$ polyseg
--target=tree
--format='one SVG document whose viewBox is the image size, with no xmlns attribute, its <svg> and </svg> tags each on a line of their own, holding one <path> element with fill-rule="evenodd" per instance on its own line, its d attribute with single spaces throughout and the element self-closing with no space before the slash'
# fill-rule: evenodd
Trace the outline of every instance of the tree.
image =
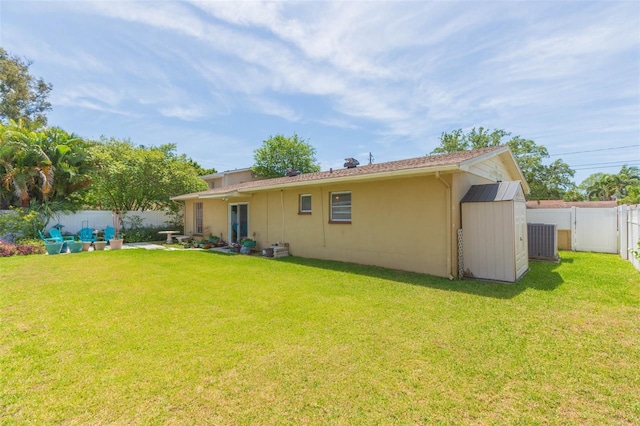
<svg viewBox="0 0 640 426">
<path fill-rule="evenodd" d="M 54 177 L 48 199 L 65 203 L 66 207 L 71 210 L 75 210 L 83 204 L 86 193 L 91 183 L 91 173 L 96 165 L 89 155 L 91 143 L 72 133 L 71 134 L 57 127 L 49 127 L 44 132 L 46 137 L 43 142 L 43 151 L 47 153 L 54 169 Z"/>
<path fill-rule="evenodd" d="M 477 149 L 505 144 L 509 146 L 532 192 L 528 198 L 533 200 L 548 199 L 561 199 L 566 192 L 572 189 L 574 185 L 571 179 L 575 173 L 568 165 L 561 160 L 557 160 L 547 166 L 542 161 L 549 156 L 547 149 L 541 145 L 537 145 L 534 141 L 515 136 L 507 141 L 504 140 L 512 134 L 501 129 L 495 129 L 490 132 L 482 127 L 474 128 L 466 134 L 460 128 L 449 133 L 443 132 L 440 137 L 440 145 L 433 150 L 431 154 L 440 153 L 447 153 L 473 149 Z"/>
<path fill-rule="evenodd" d="M 34 130 L 35 124 L 16 123 L 11 120 L 7 125 L 0 124 L 0 179 L 2 186 L 0 193 L 0 205 L 5 208 L 10 205 L 28 207 L 33 203 L 41 210 L 46 203 L 55 210 L 72 211 L 80 207 L 85 192 L 90 183 L 89 173 L 93 166 L 87 155 L 88 142 L 57 127 Z"/>
<path fill-rule="evenodd" d="M 104 138 L 93 146 L 91 154 L 96 164 L 89 200 L 99 207 L 113 210 L 118 212 L 167 208 L 177 212 L 179 204 L 170 200 L 172 196 L 208 189 L 206 183 L 199 178 L 199 171 L 186 156 L 175 154 L 175 144 L 168 144 L 156 147 L 135 146 L 131 141 L 112 138 Z"/>
<path fill-rule="evenodd" d="M 574 186 L 574 187 L 567 191 L 564 195 L 562 199 L 567 202 L 574 202 L 585 201 L 586 198 L 583 192 L 579 188 Z"/>
<path fill-rule="evenodd" d="M 583 191 L 588 200 L 598 200 L 602 201 L 617 200 L 623 203 L 631 203 L 635 196 L 635 187 L 640 186 L 640 170 L 638 167 L 623 165 L 618 174 L 611 174 L 599 172 L 588 176 L 579 186 L 580 190 Z"/>
<path fill-rule="evenodd" d="M 186 157 L 187 156 L 183 154 L 182 153 L 181 158 L 192 166 L 196 169 L 199 176 L 203 176 L 217 173 L 217 169 L 213 168 L 206 169 L 193 159 Z"/>
<path fill-rule="evenodd" d="M 294 133 L 292 137 L 288 137 L 278 134 L 264 141 L 262 146 L 254 151 L 254 157 L 255 163 L 252 169 L 257 175 L 265 177 L 278 177 L 285 176 L 289 169 L 296 170 L 301 173 L 320 172 L 320 167 L 315 157 L 316 151 L 309 143 Z"/>
<path fill-rule="evenodd" d="M 32 198 L 39 194 L 41 199 L 45 199 L 49 194 L 53 179 L 53 167 L 47 154 L 42 149 L 41 143 L 45 136 L 42 132 L 33 131 L 26 127 L 11 121 L 8 126 L 1 125 L 0 130 L 0 177 L 4 190 L 3 198 L 8 200 L 9 205 L 13 204 L 11 194 L 15 195 L 19 201 L 20 207 L 28 207 Z"/>
<path fill-rule="evenodd" d="M 37 79 L 29 74 L 29 68 L 33 62 L 8 54 L 4 49 L 0 47 L 0 121 L 5 122 L 12 120 L 18 123 L 21 119 L 27 123 L 36 123 L 41 126 L 46 125 L 47 121 L 45 113 L 51 109 L 51 104 L 46 100 L 53 86 L 41 79 Z"/>
</svg>

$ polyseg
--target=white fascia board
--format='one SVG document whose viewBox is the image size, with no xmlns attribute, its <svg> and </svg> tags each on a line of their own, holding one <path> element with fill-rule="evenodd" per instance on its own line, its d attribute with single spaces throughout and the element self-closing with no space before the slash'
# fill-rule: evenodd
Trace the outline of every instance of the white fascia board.
<svg viewBox="0 0 640 426">
<path fill-rule="evenodd" d="M 213 199 L 234 198 L 245 198 L 250 197 L 252 196 L 251 192 L 243 193 L 242 193 L 238 191 L 230 191 L 232 192 L 213 194 L 204 194 L 199 196 L 198 198 L 201 199 Z"/>
<path fill-rule="evenodd" d="M 197 199 L 199 198 L 199 194 L 197 193 L 193 194 L 189 194 L 181 195 L 173 197 L 170 197 L 170 200 L 175 201 L 183 201 L 193 199 Z"/>
</svg>

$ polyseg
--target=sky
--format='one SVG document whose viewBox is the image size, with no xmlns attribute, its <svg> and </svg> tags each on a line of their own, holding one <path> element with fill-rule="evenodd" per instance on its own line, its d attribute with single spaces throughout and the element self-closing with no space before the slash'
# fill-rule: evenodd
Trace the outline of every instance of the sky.
<svg viewBox="0 0 640 426">
<path fill-rule="evenodd" d="M 640 1 L 356 1 L 336 2 L 314 1 L 282 2 L 238 1 L 60 1 L 0 0 L 0 45 L 10 53 L 33 61 L 29 72 L 53 85 L 48 123 L 87 138 L 114 137 L 147 146 L 171 143 L 203 166 L 221 171 L 252 166 L 254 151 L 270 136 L 297 134 L 315 147 L 322 170 L 342 167 L 345 158 L 354 157 L 366 165 L 370 152 L 377 163 L 427 155 L 438 145 L 442 132 L 478 127 L 502 129 L 547 147 L 551 161 L 561 158 L 576 171 L 576 184 L 595 172 L 618 173 L 622 164 L 640 166 Z"/>
</svg>

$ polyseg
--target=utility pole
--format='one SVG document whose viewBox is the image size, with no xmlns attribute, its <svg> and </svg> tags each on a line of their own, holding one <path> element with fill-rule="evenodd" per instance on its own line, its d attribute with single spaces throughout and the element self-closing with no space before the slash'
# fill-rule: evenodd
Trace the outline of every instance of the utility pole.
<svg viewBox="0 0 640 426">
<path fill-rule="evenodd" d="M 371 152 L 369 154 L 369 164 L 370 166 L 373 162 L 374 160 L 374 158 Z"/>
</svg>

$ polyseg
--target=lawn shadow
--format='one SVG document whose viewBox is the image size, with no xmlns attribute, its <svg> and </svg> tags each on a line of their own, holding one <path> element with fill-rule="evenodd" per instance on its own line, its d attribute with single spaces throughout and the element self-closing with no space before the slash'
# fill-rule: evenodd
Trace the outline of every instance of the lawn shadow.
<svg viewBox="0 0 640 426">
<path fill-rule="evenodd" d="M 559 273 L 555 271 L 560 263 L 552 262 L 534 261 L 530 262 L 530 269 L 521 280 L 515 283 L 509 283 L 474 279 L 454 280 L 411 272 L 395 270 L 381 267 L 362 265 L 344 262 L 313 259 L 291 256 L 274 260 L 280 262 L 299 265 L 310 268 L 316 268 L 361 275 L 413 285 L 428 287 L 445 291 L 452 291 L 500 299 L 511 299 L 529 288 L 538 290 L 551 291 L 555 289 L 564 282 Z"/>
</svg>

